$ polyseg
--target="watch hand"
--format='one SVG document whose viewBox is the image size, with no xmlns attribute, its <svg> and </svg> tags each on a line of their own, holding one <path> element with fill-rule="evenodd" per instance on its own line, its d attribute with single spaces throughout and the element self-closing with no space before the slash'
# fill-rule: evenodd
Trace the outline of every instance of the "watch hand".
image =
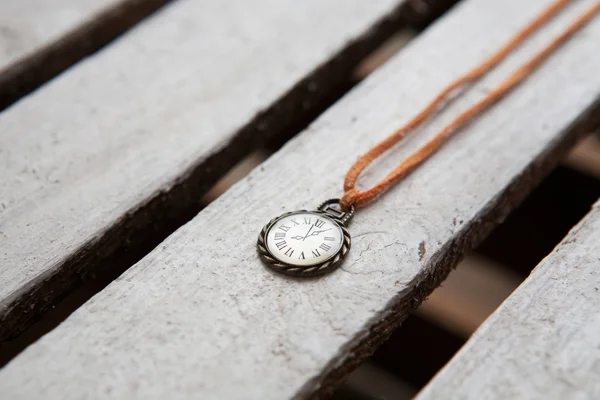
<svg viewBox="0 0 600 400">
<path fill-rule="evenodd" d="M 309 235 L 306 237 L 315 236 L 321 233 L 326 231 L 331 230 L 331 228 L 329 229 L 317 231 L 314 231 Z"/>
<path fill-rule="evenodd" d="M 304 241 L 309 235 L 311 231 L 314 227 L 314 223 L 309 229 L 307 233 L 303 238 L 302 240 Z"/>
<path fill-rule="evenodd" d="M 317 231 L 313 231 L 311 234 L 310 231 L 314 226 L 311 226 L 311 227 L 305 236 L 298 235 L 291 237 L 291 239 L 298 240 L 303 240 L 307 238 L 308 237 L 314 236 L 326 231 L 331 230 L 331 228 L 329 229 Z"/>
</svg>

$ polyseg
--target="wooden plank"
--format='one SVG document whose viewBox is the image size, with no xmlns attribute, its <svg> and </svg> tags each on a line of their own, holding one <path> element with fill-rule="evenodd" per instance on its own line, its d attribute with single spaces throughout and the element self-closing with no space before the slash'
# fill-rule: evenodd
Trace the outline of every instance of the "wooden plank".
<svg viewBox="0 0 600 400">
<path fill-rule="evenodd" d="M 202 195 L 235 163 L 264 140 L 293 132 L 329 103 L 329 97 L 348 84 L 355 64 L 399 26 L 409 9 L 395 0 L 323 2 L 319 0 L 303 2 L 264 0 L 259 2 L 225 1 L 173 3 L 100 52 L 82 62 L 0 116 L 0 244 L 0 339 L 14 335 L 83 279 L 120 262 L 124 254 L 143 253 L 148 243 L 159 243 L 164 236 L 199 211 Z"/>
<path fill-rule="evenodd" d="M 0 1 L 0 110 L 64 70 L 85 56 L 92 53 L 165 4 L 169 0 L 57 0 L 50 2 L 41 0 Z"/>
<path fill-rule="evenodd" d="M 283 399 L 323 396 L 381 342 L 446 276 L 461 256 L 495 226 L 551 168 L 580 135 L 600 126 L 600 56 L 595 51 L 600 33 L 600 21 L 596 19 L 551 58 L 536 74 L 499 105 L 474 122 L 421 168 L 371 206 L 359 211 L 351 225 L 353 248 L 341 269 L 322 278 L 300 281 L 276 275 L 261 264 L 254 244 L 264 223 L 280 212 L 314 206 L 320 201 L 340 194 L 342 177 L 356 157 L 408 119 L 449 82 L 489 54 L 548 4 L 549 0 L 509 0 L 496 3 L 492 11 L 487 0 L 467 0 L 455 8 L 272 157 L 199 214 L 55 329 L 23 352 L 0 372 L 0 391 L 13 397 L 99 398 L 104 396 L 151 398 L 178 397 Z M 591 1 L 580 1 L 538 35 L 493 74 L 444 111 L 438 120 L 380 162 L 378 171 L 370 171 L 362 183 L 366 185 L 420 145 L 464 105 L 470 103 L 562 29 Z"/>
<path fill-rule="evenodd" d="M 600 398 L 600 334 L 600 201 L 592 210 L 536 268 L 528 278 L 476 332 L 456 356 L 425 388 L 417 398 L 421 400 L 440 398 L 450 392 L 454 398 L 471 399 L 542 398 L 547 399 Z"/>
</svg>

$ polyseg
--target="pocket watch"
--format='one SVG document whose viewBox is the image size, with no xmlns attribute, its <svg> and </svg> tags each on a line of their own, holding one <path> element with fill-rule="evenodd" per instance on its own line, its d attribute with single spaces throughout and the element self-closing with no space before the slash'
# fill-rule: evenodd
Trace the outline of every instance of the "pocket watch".
<svg viewBox="0 0 600 400">
<path fill-rule="evenodd" d="M 257 245 L 260 256 L 269 268 L 286 275 L 306 277 L 315 276 L 327 273 L 338 267 L 346 255 L 351 245 L 351 237 L 346 225 L 350 220 L 355 212 L 353 207 L 347 212 L 343 211 L 339 205 L 339 199 L 331 199 L 322 203 L 317 209 L 312 211 L 300 210 L 286 213 L 274 218 L 265 225 L 259 235 Z"/>
</svg>

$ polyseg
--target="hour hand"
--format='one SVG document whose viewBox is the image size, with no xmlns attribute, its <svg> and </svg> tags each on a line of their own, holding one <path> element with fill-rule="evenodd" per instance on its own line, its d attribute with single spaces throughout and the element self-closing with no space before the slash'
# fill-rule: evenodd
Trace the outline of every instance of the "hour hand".
<svg viewBox="0 0 600 400">
<path fill-rule="evenodd" d="M 329 229 L 316 231 L 312 232 L 310 236 L 314 236 L 326 231 L 331 230 L 331 228 Z"/>
</svg>

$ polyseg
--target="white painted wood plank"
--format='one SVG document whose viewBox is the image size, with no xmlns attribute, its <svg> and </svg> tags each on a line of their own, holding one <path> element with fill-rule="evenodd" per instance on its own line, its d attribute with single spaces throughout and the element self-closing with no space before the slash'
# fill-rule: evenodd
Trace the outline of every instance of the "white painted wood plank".
<svg viewBox="0 0 600 400">
<path fill-rule="evenodd" d="M 323 278 L 300 281 L 276 275 L 262 265 L 254 248 L 257 236 L 264 223 L 281 212 L 314 206 L 320 201 L 340 194 L 343 177 L 350 164 L 363 152 L 408 119 L 448 83 L 490 53 L 550 3 L 546 0 L 490 2 L 486 0 L 467 0 L 443 18 L 261 166 L 228 191 L 55 329 L 29 348 L 0 371 L 0 391 L 14 397 L 102 398 L 107 396 L 129 398 L 279 399 L 323 394 L 359 362 L 446 276 L 463 252 L 481 239 L 541 178 L 579 134 L 600 125 L 597 116 L 600 92 L 600 54 L 594 52 L 600 36 L 600 21 L 596 19 L 548 61 L 534 76 L 496 107 L 478 119 L 421 168 L 371 206 L 359 211 L 350 226 L 354 246 L 341 269 Z M 430 137 L 437 128 L 482 93 L 560 31 L 592 1 L 581 1 L 538 35 L 489 78 L 477 85 L 462 100 L 445 110 L 440 119 L 377 164 L 379 175 Z M 362 184 L 373 182 L 377 175 L 371 170 Z"/>
<path fill-rule="evenodd" d="M 124 0 L 55 0 L 50 2 L 41 0 L 21 0 L 17 1 L 6 1 L 0 2 L 0 71 L 5 69 L 44 48 L 82 25 L 90 22 L 104 11 L 126 1 Z"/>
<path fill-rule="evenodd" d="M 477 331 L 450 363 L 429 383 L 417 398 L 421 400 L 442 398 L 449 393 L 456 399 L 596 399 L 600 397 L 600 201 L 593 209 L 545 259 L 539 264 L 528 278 Z"/>
<path fill-rule="evenodd" d="M 100 52 L 82 62 L 2 114 L 0 122 L 0 338 L 29 321 L 37 311 L 65 292 L 116 248 L 129 246 L 154 230 L 163 220 L 197 203 L 205 190 L 259 140 L 276 135 L 301 119 L 318 99 L 350 75 L 352 64 L 365 55 L 384 30 L 391 28 L 386 18 L 397 18 L 398 0 L 363 1 L 359 0 L 320 1 L 266 0 L 251 2 L 237 0 L 196 2 L 190 0 L 173 3 Z"/>
<path fill-rule="evenodd" d="M 112 39 L 138 21 L 164 4 L 168 0 L 19 0 L 0 2 L 0 109 L 6 106 Z"/>
</svg>

